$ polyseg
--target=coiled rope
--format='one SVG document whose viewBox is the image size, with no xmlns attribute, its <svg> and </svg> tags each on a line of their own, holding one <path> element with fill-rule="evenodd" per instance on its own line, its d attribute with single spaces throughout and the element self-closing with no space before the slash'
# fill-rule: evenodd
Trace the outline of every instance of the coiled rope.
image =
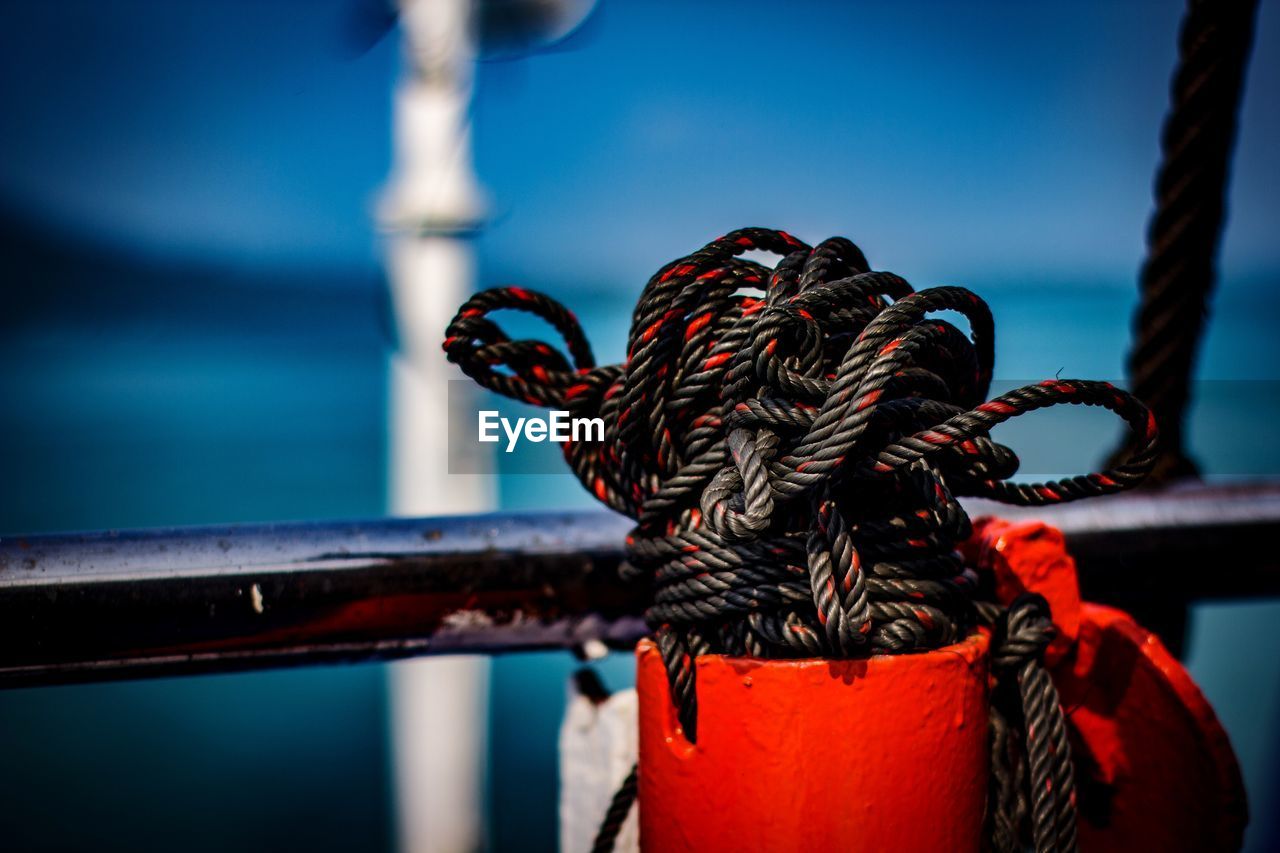
<svg viewBox="0 0 1280 853">
<path fill-rule="evenodd" d="M 1017 849 L 1025 836 L 1040 850 L 1073 849 L 1075 817 L 1069 756 L 1056 691 L 1039 661 L 1052 630 L 1044 600 L 1029 598 L 1006 610 L 994 605 L 989 582 L 964 563 L 955 547 L 972 532 L 957 496 L 979 496 L 1022 505 L 1044 505 L 1120 491 L 1139 483 L 1154 463 L 1157 434 L 1154 418 L 1137 399 L 1105 382 L 1053 379 L 985 400 L 993 368 L 994 325 L 986 303 L 963 287 L 916 290 L 895 274 L 871 271 L 860 249 L 839 237 L 812 248 L 782 231 L 744 228 L 665 266 L 650 279 L 634 312 L 625 364 L 598 367 L 574 314 L 548 297 L 519 287 L 485 291 L 468 300 L 448 327 L 444 350 L 475 381 L 499 394 L 605 421 L 604 442 L 565 443 L 564 456 L 582 484 L 606 505 L 635 519 L 623 572 L 652 582 L 653 602 L 646 614 L 666 666 L 681 726 L 691 742 L 698 738 L 694 658 L 700 654 L 840 658 L 928 650 L 955 643 L 981 623 L 993 626 L 993 667 L 1017 700 L 993 702 L 992 837 L 999 849 Z M 1038 484 L 1012 483 L 1018 458 L 988 435 L 994 426 L 1017 415 L 1063 403 L 1104 407 L 1124 418 L 1132 433 L 1127 456 L 1106 471 Z M 531 312 L 556 327 L 567 355 L 540 341 L 509 339 L 489 315 L 504 308 Z M 631 801 L 620 791 L 597 845 L 607 850 Z M 773 269 L 741 256 L 751 250 L 782 256 Z M 962 314 L 969 335 L 936 313 Z"/>
</svg>

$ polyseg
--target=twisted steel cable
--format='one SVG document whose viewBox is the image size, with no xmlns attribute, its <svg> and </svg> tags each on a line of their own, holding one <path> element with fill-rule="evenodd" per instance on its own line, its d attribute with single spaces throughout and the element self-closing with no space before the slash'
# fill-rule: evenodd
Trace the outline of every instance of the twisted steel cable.
<svg viewBox="0 0 1280 853">
<path fill-rule="evenodd" d="M 604 441 L 564 443 L 564 456 L 584 486 L 602 502 L 637 521 L 627 541 L 626 575 L 652 582 L 652 603 L 648 612 L 686 738 L 697 741 L 696 656 L 711 653 L 768 658 L 849 657 L 928 650 L 954 643 L 1001 612 L 980 594 L 978 576 L 955 549 L 972 531 L 957 496 L 980 496 L 1023 505 L 1051 504 L 1119 491 L 1139 483 L 1154 463 L 1158 433 L 1153 416 L 1136 398 L 1106 383 L 1055 378 L 986 400 L 994 358 L 994 323 L 985 302 L 963 287 L 918 290 L 891 273 L 872 271 L 859 248 L 839 237 L 812 248 L 782 231 L 743 228 L 661 268 L 649 281 L 634 311 L 625 364 L 598 367 L 575 316 L 551 298 L 518 287 L 484 291 L 466 302 L 448 327 L 444 350 L 474 381 L 501 394 L 605 422 Z M 1107 470 L 1045 483 L 1013 483 L 1018 457 L 989 437 L 992 428 L 1013 417 L 1061 403 L 1104 407 L 1126 420 L 1132 435 L 1127 454 Z M 1032 795 L 1033 826 L 1050 821 L 1057 849 L 1068 849 L 1060 798 L 1069 792 L 1070 756 L 1064 745 L 1028 738 L 1032 786 L 1050 779 L 1057 798 Z M 541 341 L 511 340 L 489 316 L 503 308 L 529 312 L 546 320 L 564 338 L 565 354 Z M 1016 671 L 1024 710 L 1010 719 L 1049 719 L 1058 701 L 1042 667 Z M 1020 641 L 1034 663 L 1042 649 L 1030 637 L 1042 624 L 1021 614 L 1008 628 L 1006 658 Z M 752 250 L 781 256 L 773 269 L 741 256 Z M 962 314 L 969 334 L 936 313 Z"/>
<path fill-rule="evenodd" d="M 1164 432 L 1152 483 L 1197 474 L 1197 466 L 1185 453 L 1183 434 L 1193 366 L 1216 277 L 1217 250 L 1223 227 L 1229 163 L 1236 135 L 1245 71 L 1252 44 L 1257 0 L 1189 0 L 1179 37 L 1179 62 L 1171 84 L 1171 103 L 1161 134 L 1161 160 L 1155 183 L 1156 208 L 1148 226 L 1146 258 L 1140 275 L 1140 302 L 1135 318 L 1135 342 L 1127 363 L 1132 392 L 1153 410 Z"/>
</svg>

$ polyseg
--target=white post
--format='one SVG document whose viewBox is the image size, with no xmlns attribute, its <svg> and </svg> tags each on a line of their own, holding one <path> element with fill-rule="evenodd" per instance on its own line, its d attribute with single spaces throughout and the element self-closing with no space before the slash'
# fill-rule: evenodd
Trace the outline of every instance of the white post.
<svg viewBox="0 0 1280 853">
<path fill-rule="evenodd" d="M 479 223 L 482 204 L 471 165 L 468 117 L 474 55 L 470 0 L 399 0 L 406 61 L 394 100 L 395 170 L 380 212 L 381 223 L 392 232 L 387 259 L 400 346 L 389 363 L 389 509 L 398 515 L 436 515 L 485 511 L 495 505 L 492 477 L 452 476 L 448 473 L 448 381 L 462 377 L 447 364 L 439 347 L 446 324 L 473 287 L 474 261 L 465 234 Z M 390 700 L 399 848 L 405 853 L 469 853 L 482 848 L 487 721 L 488 661 L 478 657 L 451 657 L 399 663 L 391 667 Z"/>
</svg>

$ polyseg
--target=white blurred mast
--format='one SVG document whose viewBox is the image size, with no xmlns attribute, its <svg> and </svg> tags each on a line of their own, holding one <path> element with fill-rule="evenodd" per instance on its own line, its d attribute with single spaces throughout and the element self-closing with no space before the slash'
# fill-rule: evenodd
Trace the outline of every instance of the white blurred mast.
<svg viewBox="0 0 1280 853">
<path fill-rule="evenodd" d="M 395 169 L 380 211 L 381 224 L 391 232 L 387 261 L 400 346 L 389 364 L 389 510 L 398 515 L 435 515 L 478 512 L 494 508 L 493 477 L 451 476 L 448 472 L 448 380 L 462 378 L 445 360 L 440 346 L 446 324 L 472 289 L 475 264 L 466 234 L 478 225 L 483 205 L 472 167 L 468 119 L 475 54 L 471 0 L 398 0 L 405 62 L 394 100 Z M 405 853 L 468 853 L 482 848 L 489 666 L 486 658 L 452 656 L 396 664 L 391 668 L 390 697 L 399 849 Z"/>
</svg>

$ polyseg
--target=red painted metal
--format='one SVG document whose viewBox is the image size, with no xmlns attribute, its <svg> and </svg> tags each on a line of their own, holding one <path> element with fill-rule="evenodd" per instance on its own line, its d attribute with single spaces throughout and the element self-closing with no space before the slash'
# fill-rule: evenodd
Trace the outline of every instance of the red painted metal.
<svg viewBox="0 0 1280 853">
<path fill-rule="evenodd" d="M 1064 536 L 1059 530 L 1040 521 L 1008 521 L 996 518 L 981 518 L 974 522 L 974 533 L 963 547 L 968 563 L 994 574 L 997 598 L 1006 605 L 1025 592 L 1039 593 L 1047 600 L 1057 634 L 1046 651 L 1046 663 L 1053 666 L 1072 648 L 1079 634 L 1081 603 L 1074 560 L 1066 549 Z"/>
<path fill-rule="evenodd" d="M 1181 665 L 1155 636 L 1122 611 L 1080 601 L 1074 564 L 1059 530 L 1037 521 L 1018 522 L 982 518 L 965 550 L 979 568 L 994 571 L 998 597 L 1007 603 L 1026 590 L 1040 593 L 1048 600 L 1059 635 L 1046 654 L 1066 714 L 1076 767 L 1080 846 L 1085 851 L 1165 850 L 1169 851 L 1234 850 L 1240 847 L 1247 815 L 1243 781 L 1229 740 L 1206 699 Z"/>
<path fill-rule="evenodd" d="M 660 656 L 651 642 L 637 649 L 640 705 L 640 820 L 643 851 L 806 851 L 817 848 L 968 851 L 980 849 L 987 782 L 987 638 L 979 634 L 961 644 L 925 654 L 853 660 L 766 661 L 705 655 L 697 660 L 699 735 L 696 745 L 686 740 L 676 720 Z"/>
<path fill-rule="evenodd" d="M 1208 702 L 1182 666 L 1165 649 L 1157 637 L 1141 628 L 1124 612 L 1098 605 L 1083 605 L 1080 635 L 1074 654 L 1052 671 L 1070 724 L 1076 765 L 1081 849 L 1088 851 L 1198 851 L 1239 849 L 1248 817 L 1242 777 L 1231 745 Z"/>
<path fill-rule="evenodd" d="M 697 659 L 699 741 L 690 745 L 677 723 L 659 653 L 649 641 L 639 646 L 641 847 L 646 851 L 797 851 L 830 845 L 847 849 L 974 850 L 981 848 L 987 785 L 987 637 L 980 633 L 962 644 L 923 654 L 848 661 L 772 661 L 706 656 Z M 1119 610 L 1080 602 L 1074 564 L 1059 531 L 1040 522 L 979 521 L 965 551 L 975 566 L 994 573 L 998 598 L 1007 602 L 1030 590 L 1048 599 L 1059 634 L 1046 655 L 1067 715 L 1076 766 L 1081 848 L 1086 851 L 1238 849 L 1247 815 L 1241 778 L 1226 734 L 1192 679 L 1156 638 Z"/>
</svg>

